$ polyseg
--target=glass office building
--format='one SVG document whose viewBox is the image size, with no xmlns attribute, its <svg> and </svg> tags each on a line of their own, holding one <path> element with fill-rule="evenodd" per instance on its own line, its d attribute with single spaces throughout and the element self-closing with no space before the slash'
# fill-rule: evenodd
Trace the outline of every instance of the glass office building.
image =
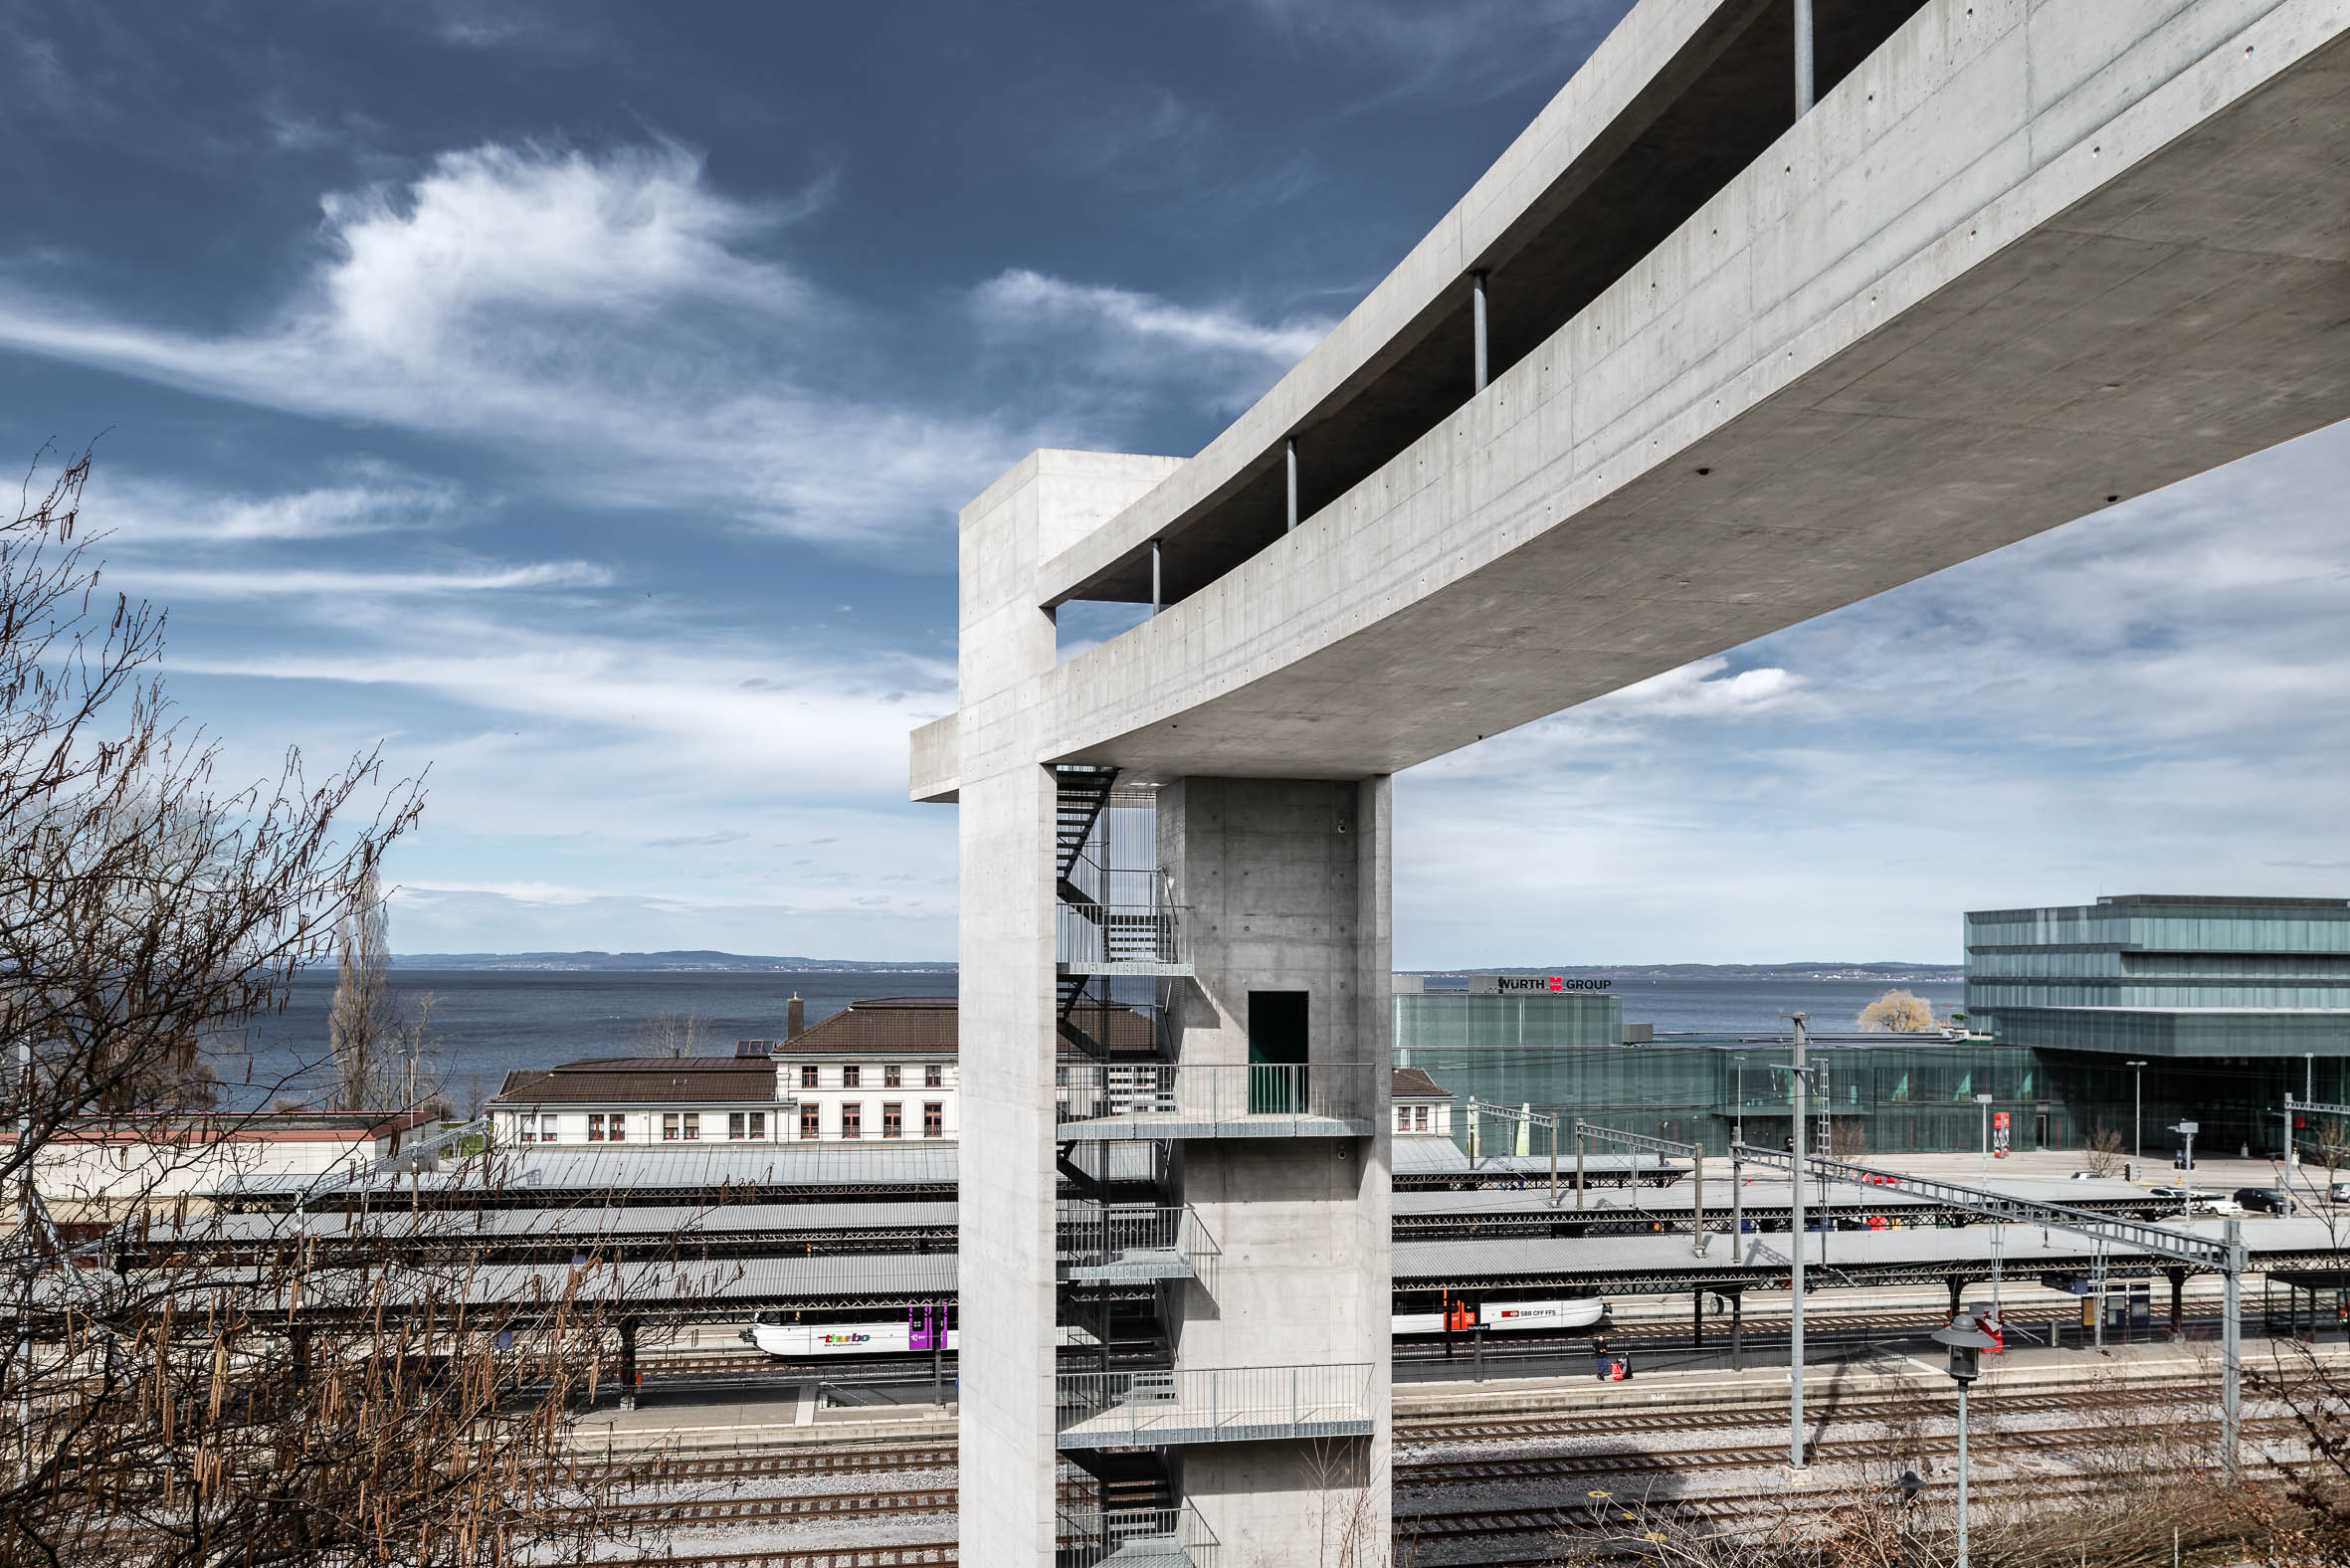
<svg viewBox="0 0 2350 1568">
<path fill-rule="evenodd" d="M 1401 976 L 1394 1002 L 1394 1065 L 1422 1069 L 1455 1097 L 1455 1142 L 1469 1145 L 1469 1100 L 1545 1112 L 1623 1130 L 1701 1144 L 1724 1153 L 1735 1136 L 1765 1146 L 1784 1146 L 1790 1132 L 1789 1044 L 1784 1038 L 1680 1035 L 1627 1042 L 1620 1000 L 1611 994 L 1500 992 L 1491 976 L 1470 977 L 1472 989 L 1429 990 L 1417 977 Z M 1976 1094 L 1993 1094 L 1992 1109 L 2010 1112 L 2014 1147 L 2064 1146 L 2072 1136 L 2063 1105 L 2051 1102 L 2046 1077 L 2034 1054 L 1979 1040 L 1884 1035 L 1812 1037 L 1826 1101 L 1811 1107 L 1846 1153 L 1965 1150 L 1980 1146 L 1983 1114 Z M 1513 1125 L 1495 1120 L 1480 1130 L 1485 1152 L 1507 1152 L 1519 1136 Z M 1530 1154 L 1545 1149 L 1538 1132 L 1525 1140 Z"/>
<path fill-rule="evenodd" d="M 2350 1053 L 2350 899 L 2132 894 L 2101 897 L 2092 904 L 1969 912 L 1964 918 L 1967 960 L 1966 1004 L 1970 1027 L 2040 1056 L 2056 1091 L 2074 1104 L 2087 1131 L 2110 1128 L 2165 1152 L 2181 1141 L 2167 1130 L 2183 1119 L 2200 1123 L 2199 1148 L 2275 1153 L 2281 1148 L 2283 1095 L 2341 1103 L 2349 1089 L 2341 1072 Z"/>
<path fill-rule="evenodd" d="M 1813 1036 L 1826 1086 L 1828 1134 L 1852 1154 L 1975 1150 L 1982 1141 L 1981 1093 L 2008 1115 L 2012 1147 L 2079 1149 L 2101 1134 L 2165 1163 L 2183 1139 L 2169 1129 L 2186 1119 L 2199 1123 L 2198 1149 L 2215 1154 L 2279 1153 L 2284 1139 L 2283 1097 L 2350 1104 L 2350 900 L 2122 895 L 2085 905 L 1967 913 L 1967 1036 Z M 1468 1144 L 1469 1098 L 1724 1149 L 1740 1131 L 1751 1144 L 1784 1144 L 1790 1112 L 1784 1039 L 1628 1035 L 1614 994 L 1548 989 L 1577 982 L 1490 976 L 1445 979 L 1399 976 L 1394 1019 L 1395 1066 L 1420 1068 L 1456 1096 L 1455 1140 Z M 2299 1121 L 2296 1142 L 2350 1140 L 2350 1123 Z M 1482 1129 L 1486 1150 L 1507 1150 L 1516 1129 L 1496 1120 Z"/>
<path fill-rule="evenodd" d="M 2272 1033 L 2277 1053 L 2350 1050 L 2350 900 L 2120 895 L 2088 905 L 1971 912 L 1965 915 L 1967 1016 L 1977 1031 L 2059 1049 L 2185 1055 L 2258 1055 Z"/>
</svg>

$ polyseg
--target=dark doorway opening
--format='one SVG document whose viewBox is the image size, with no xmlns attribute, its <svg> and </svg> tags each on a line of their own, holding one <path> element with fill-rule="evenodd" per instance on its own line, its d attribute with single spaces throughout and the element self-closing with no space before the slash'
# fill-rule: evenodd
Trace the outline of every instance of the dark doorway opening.
<svg viewBox="0 0 2350 1568">
<path fill-rule="evenodd" d="M 1309 1008 L 1308 993 L 1299 991 L 1253 991 L 1249 993 L 1249 1105 L 1252 1113 L 1293 1113 L 1305 1108 Z"/>
</svg>

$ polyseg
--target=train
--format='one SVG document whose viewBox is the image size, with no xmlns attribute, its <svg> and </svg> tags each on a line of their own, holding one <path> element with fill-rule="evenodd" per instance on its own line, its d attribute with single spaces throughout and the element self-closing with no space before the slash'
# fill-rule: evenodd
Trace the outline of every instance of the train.
<svg viewBox="0 0 2350 1568">
<path fill-rule="evenodd" d="M 903 1318 L 865 1322 L 803 1323 L 787 1321 L 779 1312 L 762 1312 L 740 1335 L 744 1342 L 773 1357 L 797 1361 L 818 1358 L 914 1354 L 958 1348 L 959 1333 L 946 1306 L 914 1303 Z M 1489 1332 L 1566 1332 L 1604 1325 L 1609 1312 L 1605 1298 L 1595 1296 L 1544 1300 L 1486 1302 L 1473 1310 L 1464 1303 L 1451 1303 L 1438 1312 L 1391 1315 L 1391 1334 L 1398 1338 L 1468 1331 L 1480 1326 Z M 1064 1348 L 1094 1343 L 1083 1329 L 1065 1326 L 1057 1331 Z"/>
</svg>

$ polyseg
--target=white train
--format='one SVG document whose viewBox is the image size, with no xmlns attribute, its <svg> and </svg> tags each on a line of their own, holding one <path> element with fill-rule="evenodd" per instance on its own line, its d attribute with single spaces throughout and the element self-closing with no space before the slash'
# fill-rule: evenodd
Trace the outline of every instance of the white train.
<svg viewBox="0 0 2350 1568">
<path fill-rule="evenodd" d="M 932 1351 L 935 1331 L 928 1316 L 917 1309 L 904 1319 L 849 1323 L 801 1323 L 784 1321 L 780 1313 L 762 1313 L 741 1337 L 768 1355 L 790 1360 L 843 1356 L 924 1353 Z M 1565 1332 L 1599 1325 L 1607 1319 L 1607 1303 L 1601 1296 L 1550 1300 L 1487 1302 L 1473 1315 L 1459 1305 L 1446 1312 L 1392 1315 L 1391 1334 L 1401 1336 L 1443 1333 L 1449 1315 L 1457 1331 L 1480 1325 L 1490 1332 Z M 1090 1346 L 1095 1340 L 1082 1329 L 1064 1326 L 1057 1331 L 1063 1347 Z M 958 1347 L 959 1331 L 948 1322 L 942 1348 L 951 1351 Z"/>
<path fill-rule="evenodd" d="M 1602 1296 L 1545 1300 L 1489 1302 L 1482 1305 L 1473 1318 L 1465 1308 L 1457 1306 L 1447 1312 L 1392 1315 L 1390 1332 L 1396 1336 L 1440 1333 L 1446 1330 L 1448 1315 L 1456 1332 L 1479 1325 L 1491 1332 L 1569 1331 L 1603 1324 L 1608 1315 L 1607 1302 Z"/>
</svg>

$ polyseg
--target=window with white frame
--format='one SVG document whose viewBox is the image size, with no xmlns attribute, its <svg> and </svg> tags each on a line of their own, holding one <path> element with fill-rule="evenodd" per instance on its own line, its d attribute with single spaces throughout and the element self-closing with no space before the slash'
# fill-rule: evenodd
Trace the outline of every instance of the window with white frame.
<svg viewBox="0 0 2350 1568">
<path fill-rule="evenodd" d="M 608 1141 L 627 1141 L 627 1112 L 614 1112 L 609 1115 L 608 1126 Z"/>
<path fill-rule="evenodd" d="M 698 1141 L 700 1119 L 697 1112 L 686 1112 L 683 1114 L 684 1128 L 684 1139 L 687 1141 Z"/>
<path fill-rule="evenodd" d="M 667 1112 L 662 1115 L 662 1141 L 677 1141 L 680 1137 L 680 1114 L 675 1112 Z"/>
<path fill-rule="evenodd" d="M 545 1114 L 540 1117 L 540 1141 L 552 1143 L 559 1140 L 559 1117 L 553 1114 Z"/>
</svg>

